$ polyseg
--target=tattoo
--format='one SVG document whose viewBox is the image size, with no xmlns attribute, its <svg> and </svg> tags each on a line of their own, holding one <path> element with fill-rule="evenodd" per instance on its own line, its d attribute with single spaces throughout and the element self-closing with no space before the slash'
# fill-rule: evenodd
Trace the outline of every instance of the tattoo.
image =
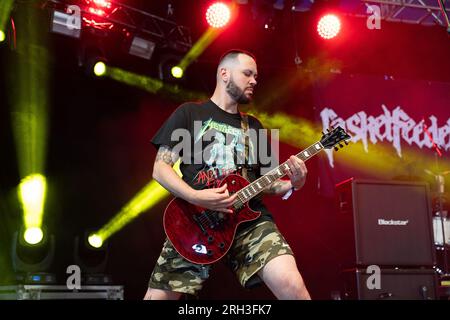
<svg viewBox="0 0 450 320">
<path fill-rule="evenodd" d="M 170 147 L 163 145 L 159 147 L 159 149 L 156 156 L 155 162 L 158 161 L 163 161 L 163 162 L 172 166 L 173 166 L 176 161 L 178 157 L 172 150 Z"/>
<path fill-rule="evenodd" d="M 265 189 L 265 193 L 270 194 L 276 194 L 280 193 L 280 192 L 282 188 L 285 183 L 286 182 L 279 180 L 277 180 L 272 183 Z"/>
</svg>

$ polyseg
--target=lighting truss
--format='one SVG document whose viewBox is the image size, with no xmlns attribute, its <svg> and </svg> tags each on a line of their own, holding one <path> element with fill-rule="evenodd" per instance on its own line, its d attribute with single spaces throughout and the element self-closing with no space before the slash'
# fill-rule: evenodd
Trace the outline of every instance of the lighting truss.
<svg viewBox="0 0 450 320">
<path fill-rule="evenodd" d="M 52 9 L 65 12 L 67 7 L 75 2 L 80 8 L 83 21 L 82 29 L 93 28 L 102 29 L 106 32 L 114 27 L 122 31 L 147 37 L 154 41 L 161 47 L 167 48 L 183 52 L 187 52 L 192 46 L 192 42 L 189 29 L 171 20 L 166 19 L 115 1 L 110 1 L 114 6 L 114 10 L 102 16 L 89 12 L 87 6 L 83 0 L 73 1 L 71 3 L 58 0 L 48 0 L 45 5 Z"/>
<path fill-rule="evenodd" d="M 386 21 L 408 23 L 422 25 L 437 25 L 447 27 L 446 17 L 444 16 L 439 4 L 438 0 L 345 0 L 341 2 L 341 6 L 349 16 L 367 17 L 371 14 L 367 12 L 367 7 L 374 4 L 380 8 L 381 19 Z M 450 15 L 450 0 L 442 0 L 446 9 L 447 15 Z"/>
</svg>

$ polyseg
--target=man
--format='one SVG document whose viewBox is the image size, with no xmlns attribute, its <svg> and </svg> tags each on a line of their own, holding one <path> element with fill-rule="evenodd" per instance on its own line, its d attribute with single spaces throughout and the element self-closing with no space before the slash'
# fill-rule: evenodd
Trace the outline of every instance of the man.
<svg viewBox="0 0 450 320">
<path fill-rule="evenodd" d="M 154 163 L 153 178 L 174 195 L 200 207 L 228 213 L 232 212 L 229 208 L 236 199 L 236 194 L 230 196 L 225 185 L 217 187 L 222 177 L 239 168 L 236 158 L 228 156 L 218 161 L 205 163 L 211 158 L 211 148 L 217 155 L 217 146 L 225 146 L 223 139 L 213 140 L 225 135 L 231 137 L 237 153 L 243 150 L 243 117 L 238 110 L 238 104 L 245 104 L 251 102 L 257 81 L 257 67 L 255 59 L 250 53 L 239 50 L 232 50 L 223 55 L 217 69 L 217 82 L 215 90 L 210 100 L 201 104 L 188 103 L 180 106 L 163 125 L 151 141 L 159 149 Z M 232 247 L 225 258 L 243 286 L 248 288 L 263 281 L 278 299 L 311 299 L 299 272 L 291 249 L 275 225 L 270 213 L 260 200 L 256 199 L 249 202 L 252 209 L 263 212 L 260 218 L 240 225 L 236 234 Z M 197 294 L 208 276 L 211 265 L 197 265 L 186 260 L 179 255 L 167 239 L 151 276 L 149 287 L 144 299 L 177 299 L 183 294 Z M 285 195 L 301 188 L 305 182 L 307 171 L 304 162 L 292 155 L 288 161 L 289 169 L 287 173 L 289 180 L 275 180 L 265 191 L 270 194 Z M 199 164 L 195 146 L 192 153 L 184 148 L 180 167 L 184 178 L 179 177 L 172 167 L 179 156 L 174 150 L 179 141 L 172 141 L 171 137 L 173 132 L 180 129 L 187 130 L 192 134 L 192 142 L 201 144 L 202 160 Z M 248 125 L 251 130 L 260 130 L 264 128 L 256 118 L 248 116 Z M 249 151 L 249 163 L 260 165 L 253 149 Z M 251 170 L 247 178 L 253 182 L 259 174 L 259 170 Z M 203 137 L 209 132 L 212 142 L 205 146 Z M 250 141 L 250 149 L 262 144 L 259 141 Z M 239 137 L 240 144 L 236 142 Z"/>
</svg>

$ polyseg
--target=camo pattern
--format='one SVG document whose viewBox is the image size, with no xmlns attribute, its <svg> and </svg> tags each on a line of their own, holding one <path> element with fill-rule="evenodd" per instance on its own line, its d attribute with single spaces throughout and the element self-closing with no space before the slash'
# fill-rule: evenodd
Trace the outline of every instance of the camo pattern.
<svg viewBox="0 0 450 320">
<path fill-rule="evenodd" d="M 262 282 L 257 274 L 270 260 L 280 255 L 287 254 L 294 255 L 286 241 L 272 221 L 263 221 L 254 227 L 243 232 L 236 237 L 232 247 L 224 259 L 236 275 L 242 286 L 249 288 Z M 161 254 L 157 261 L 149 282 L 149 287 L 154 288 L 196 295 L 202 288 L 204 282 L 209 276 L 212 265 L 200 265 L 189 262 L 183 258 L 178 254 L 169 240 L 166 240 L 163 247 Z"/>
<path fill-rule="evenodd" d="M 238 236 L 228 254 L 227 259 L 230 266 L 235 273 L 240 283 L 243 287 L 250 288 L 262 282 L 257 273 L 272 259 L 278 256 L 286 254 L 294 255 L 292 250 L 276 226 L 272 221 L 265 221 L 258 224 L 252 229 Z"/>
</svg>

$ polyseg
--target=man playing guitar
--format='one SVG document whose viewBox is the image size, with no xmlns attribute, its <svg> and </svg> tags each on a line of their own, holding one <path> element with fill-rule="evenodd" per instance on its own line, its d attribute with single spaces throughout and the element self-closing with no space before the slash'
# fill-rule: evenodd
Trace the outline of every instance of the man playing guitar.
<svg viewBox="0 0 450 320">
<path fill-rule="evenodd" d="M 238 111 L 238 105 L 249 103 L 252 99 L 257 80 L 257 67 L 255 59 L 252 54 L 241 50 L 231 50 L 221 57 L 217 70 L 217 81 L 214 93 L 208 101 L 201 103 L 186 103 L 177 108 L 152 139 L 152 143 L 159 149 L 154 163 L 153 178 L 186 205 L 203 208 L 220 215 L 220 221 L 225 216 L 233 213 L 232 207 L 240 200 L 238 192 L 230 194 L 227 183 L 220 185 L 221 179 L 239 169 L 241 163 L 236 159 L 243 157 L 250 166 L 244 166 L 247 178 L 251 182 L 261 176 L 260 170 L 262 166 L 255 149 L 261 147 L 262 141 L 246 138 L 246 130 L 263 130 L 262 125 L 256 118 L 242 114 Z M 222 253 L 241 285 L 248 288 L 263 281 L 278 299 L 311 299 L 296 264 L 292 250 L 276 226 L 270 213 L 258 197 L 249 201 L 251 209 L 262 213 L 256 218 L 238 225 L 228 251 Z M 177 299 L 183 294 L 196 295 L 209 275 L 212 263 L 195 263 L 197 255 L 199 259 L 206 258 L 214 254 L 201 243 L 192 244 L 192 260 L 180 254 L 170 239 L 182 237 L 183 225 L 173 233 L 166 232 L 169 237 L 165 242 L 160 256 L 155 266 L 149 282 L 149 287 L 144 299 Z M 291 156 L 286 162 L 286 174 L 290 180 L 276 179 L 264 188 L 264 193 L 289 196 L 293 191 L 302 188 L 305 182 L 307 170 L 303 161 L 298 156 Z M 183 148 L 181 156 L 176 148 L 179 141 L 172 141 L 173 132 L 181 129 L 191 133 L 189 145 L 200 143 L 201 148 Z M 172 166 L 181 157 L 181 179 Z M 203 138 L 208 135 L 212 141 L 207 144 Z M 198 233 L 208 233 L 201 225 Z M 208 236 L 208 242 L 214 242 L 213 236 Z M 225 245 L 220 243 L 221 249 Z"/>
</svg>

